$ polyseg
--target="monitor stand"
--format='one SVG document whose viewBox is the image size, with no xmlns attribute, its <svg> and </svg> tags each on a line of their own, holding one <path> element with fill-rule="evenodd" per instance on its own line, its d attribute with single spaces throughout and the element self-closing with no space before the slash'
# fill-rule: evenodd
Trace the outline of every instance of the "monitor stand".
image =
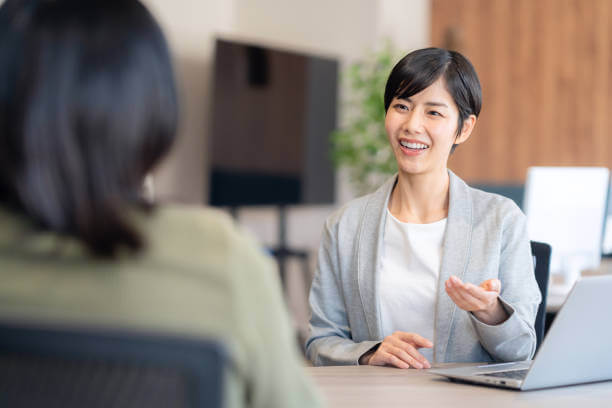
<svg viewBox="0 0 612 408">
<path fill-rule="evenodd" d="M 282 285 L 287 294 L 287 288 L 286 275 L 287 271 L 286 267 L 287 260 L 291 258 L 296 258 L 300 260 L 304 279 L 304 284 L 308 290 L 309 277 L 308 260 L 308 255 L 307 251 L 293 249 L 288 246 L 287 241 L 287 205 L 278 205 L 278 246 L 270 249 L 272 254 L 276 259 L 279 267 L 279 272 Z"/>
</svg>

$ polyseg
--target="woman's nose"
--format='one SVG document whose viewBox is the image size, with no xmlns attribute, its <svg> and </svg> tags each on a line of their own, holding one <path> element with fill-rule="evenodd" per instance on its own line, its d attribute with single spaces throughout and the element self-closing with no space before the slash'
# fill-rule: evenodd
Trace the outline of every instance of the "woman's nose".
<svg viewBox="0 0 612 408">
<path fill-rule="evenodd" d="M 420 133 L 422 131 L 423 127 L 422 115 L 416 109 L 409 112 L 405 115 L 405 119 L 402 128 L 404 131 L 410 134 Z"/>
</svg>

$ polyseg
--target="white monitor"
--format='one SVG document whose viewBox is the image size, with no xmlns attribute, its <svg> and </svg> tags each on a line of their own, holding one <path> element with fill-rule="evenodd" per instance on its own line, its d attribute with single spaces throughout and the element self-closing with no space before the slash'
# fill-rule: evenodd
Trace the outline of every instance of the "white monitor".
<svg viewBox="0 0 612 408">
<path fill-rule="evenodd" d="M 552 246 L 551 273 L 563 275 L 565 285 L 572 285 L 579 273 L 585 269 L 597 268 L 601 262 L 602 237 L 607 209 L 606 205 L 610 178 L 609 169 L 602 167 L 529 167 L 525 187 L 524 210 L 527 217 L 529 236 L 531 240 L 546 242 Z"/>
<path fill-rule="evenodd" d="M 602 247 L 602 252 L 607 256 L 612 256 L 612 215 L 608 214 L 605 226 L 603 242 Z"/>
<path fill-rule="evenodd" d="M 607 209 L 608 207 L 607 213 L 606 224 L 605 224 L 603 241 L 602 250 L 603 254 L 609 257 L 612 257 L 612 182 L 610 185 L 609 191 Z"/>
</svg>

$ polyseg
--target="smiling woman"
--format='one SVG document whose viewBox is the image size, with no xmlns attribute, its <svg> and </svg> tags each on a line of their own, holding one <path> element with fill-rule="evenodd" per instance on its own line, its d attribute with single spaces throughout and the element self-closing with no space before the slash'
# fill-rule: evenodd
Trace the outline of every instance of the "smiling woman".
<svg viewBox="0 0 612 408">
<path fill-rule="evenodd" d="M 398 173 L 375 192 L 351 202 L 329 217 L 324 228 L 317 271 L 311 287 L 310 302 L 312 312 L 310 336 L 306 343 L 308 357 L 317 365 L 352 364 L 390 365 L 402 368 L 429 368 L 431 362 L 452 362 L 511 361 L 531 358 L 535 350 L 536 339 L 533 325 L 540 297 L 534 275 L 524 215 L 511 200 L 471 188 L 447 168 L 448 156 L 471 135 L 481 108 L 481 92 L 479 80 L 471 63 L 459 53 L 437 48 L 428 48 L 409 53 L 393 68 L 385 88 L 385 129 L 398 166 Z"/>
<path fill-rule="evenodd" d="M 447 160 L 450 152 L 454 147 L 468 139 L 476 121 L 476 114 L 471 114 L 462 121 L 455 106 L 453 98 L 447 90 L 445 80 L 440 78 L 426 88 L 410 97 L 397 96 L 392 99 L 385 118 L 385 126 L 400 172 L 416 174 L 436 170 L 441 173 L 445 172 Z M 459 120 L 462 125 L 456 125 Z"/>
</svg>

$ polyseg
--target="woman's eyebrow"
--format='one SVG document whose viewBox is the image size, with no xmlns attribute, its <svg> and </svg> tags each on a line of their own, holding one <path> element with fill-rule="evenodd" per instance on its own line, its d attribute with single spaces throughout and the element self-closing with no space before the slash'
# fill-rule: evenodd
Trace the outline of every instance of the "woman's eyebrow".
<svg viewBox="0 0 612 408">
<path fill-rule="evenodd" d="M 430 102 L 425 102 L 425 105 L 430 106 L 444 107 L 448 108 L 448 105 L 445 103 L 441 102 L 429 101 Z"/>
</svg>

